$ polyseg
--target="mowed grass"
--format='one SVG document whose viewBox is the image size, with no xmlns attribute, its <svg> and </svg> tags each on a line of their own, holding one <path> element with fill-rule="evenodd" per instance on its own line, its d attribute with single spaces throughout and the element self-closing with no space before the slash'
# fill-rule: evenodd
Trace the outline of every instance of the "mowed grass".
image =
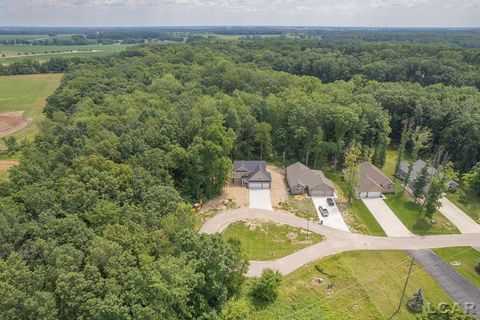
<svg viewBox="0 0 480 320">
<path fill-rule="evenodd" d="M 456 247 L 454 248 L 449 248 L 435 249 L 434 252 L 453 268 L 463 275 L 466 278 L 472 282 L 475 286 L 480 287 L 480 275 L 475 269 L 475 267 L 480 260 L 480 252 L 472 248 L 468 247 Z M 457 261 L 461 263 L 458 267 L 450 264 L 453 261 Z"/>
<path fill-rule="evenodd" d="M 262 261 L 269 260 L 274 260 L 292 253 L 303 248 L 322 241 L 322 236 L 310 232 L 308 233 L 304 230 L 289 226 L 271 223 L 267 223 L 257 220 L 251 220 L 246 222 L 240 222 L 230 225 L 222 235 L 226 240 L 231 238 L 240 240 L 242 249 L 248 260 L 258 260 Z"/>
<path fill-rule="evenodd" d="M 40 62 L 46 61 L 53 57 L 81 57 L 102 56 L 125 50 L 130 45 L 118 44 L 103 45 L 97 44 L 96 45 L 66 46 L 48 46 L 6 45 L 0 45 L 0 64 L 6 64 L 27 59 L 33 59 Z"/>
<path fill-rule="evenodd" d="M 438 211 L 434 213 L 433 218 L 437 223 L 431 223 L 429 219 L 419 220 L 418 218 L 421 207 L 419 204 L 415 203 L 412 197 L 407 192 L 403 193 L 401 185 L 397 185 L 397 193 L 390 195 L 386 195 L 386 203 L 408 229 L 413 233 L 417 235 L 455 234 L 459 233 L 458 229 L 444 216 Z"/>
<path fill-rule="evenodd" d="M 366 234 L 378 236 L 387 236 L 377 221 L 365 205 L 360 199 L 354 198 L 352 199 L 350 205 L 345 195 L 346 194 L 347 186 L 346 182 L 342 179 L 341 172 L 335 172 L 332 170 L 324 170 L 325 175 L 334 182 L 337 198 L 336 202 L 339 209 L 343 214 L 347 224 L 353 229 L 359 232 Z"/>
<path fill-rule="evenodd" d="M 447 194 L 447 198 L 451 201 L 460 209 L 468 215 L 474 220 L 480 223 L 480 197 L 466 192 L 463 189 L 459 188 L 455 191 L 457 192 Z"/>
<path fill-rule="evenodd" d="M 396 187 L 396 193 L 391 195 L 386 195 L 386 203 L 398 217 L 407 228 L 413 233 L 419 235 L 450 234 L 455 233 L 459 233 L 458 229 L 444 216 L 438 211 L 434 214 L 433 219 L 437 222 L 433 224 L 426 220 L 417 220 L 421 208 L 407 192 L 403 192 L 403 182 L 399 179 L 395 179 Z M 394 181 L 394 175 L 398 151 L 392 147 L 387 152 L 386 161 L 382 171 L 390 178 Z M 408 153 L 404 156 L 408 161 Z"/>
<path fill-rule="evenodd" d="M 279 289 L 279 297 L 275 302 L 263 309 L 254 310 L 249 319 L 352 319 L 356 320 L 389 319 L 397 308 L 406 279 L 411 259 L 401 251 L 355 251 L 334 255 L 309 264 L 285 277 Z M 417 315 L 409 312 L 406 307 L 406 302 L 412 294 L 422 288 L 427 302 L 434 304 L 441 302 L 453 303 L 451 298 L 421 266 L 414 264 L 400 312 L 391 319 L 416 319 Z M 327 295 L 326 290 L 328 284 L 333 284 L 333 294 Z M 324 284 L 318 284 L 312 281 L 316 278 L 324 278 Z M 251 281 L 245 287 L 245 291 L 248 292 Z"/>
<path fill-rule="evenodd" d="M 38 75 L 2 76 L 0 76 L 0 112 L 24 111 L 23 118 L 33 118 L 33 122 L 23 129 L 13 134 L 19 140 L 27 138 L 35 133 L 38 129 L 38 122 L 44 118 L 43 111 L 46 98 L 52 94 L 54 90 L 58 87 L 63 76 L 62 74 L 40 74 Z"/>
</svg>

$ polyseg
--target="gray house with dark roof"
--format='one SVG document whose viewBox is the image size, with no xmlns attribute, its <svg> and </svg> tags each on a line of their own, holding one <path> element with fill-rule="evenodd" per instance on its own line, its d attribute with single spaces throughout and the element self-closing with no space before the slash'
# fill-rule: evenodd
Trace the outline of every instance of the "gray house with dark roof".
<svg viewBox="0 0 480 320">
<path fill-rule="evenodd" d="M 239 185 L 245 186 L 250 189 L 270 189 L 272 180 L 270 172 L 267 171 L 265 161 L 249 161 L 239 160 L 234 162 L 234 171 L 233 180 L 234 184 Z"/>
<path fill-rule="evenodd" d="M 299 162 L 296 162 L 285 169 L 286 173 L 286 177 L 291 194 L 303 194 L 305 193 L 311 196 L 334 196 L 334 185 L 330 180 L 326 178 L 322 171 L 318 170 L 313 170 Z"/>
<path fill-rule="evenodd" d="M 415 181 L 423 168 L 427 165 L 427 171 L 430 176 L 438 175 L 438 170 L 435 168 L 429 165 L 424 160 L 418 159 L 413 165 L 411 173 L 407 183 L 410 188 L 413 189 Z M 400 179 L 405 180 L 408 174 L 409 167 L 409 163 L 405 161 L 401 161 L 399 169 L 397 175 Z M 459 186 L 457 182 L 450 180 L 447 184 L 450 190 L 453 191 Z M 424 191 L 427 192 L 428 190 L 428 185 Z"/>
</svg>

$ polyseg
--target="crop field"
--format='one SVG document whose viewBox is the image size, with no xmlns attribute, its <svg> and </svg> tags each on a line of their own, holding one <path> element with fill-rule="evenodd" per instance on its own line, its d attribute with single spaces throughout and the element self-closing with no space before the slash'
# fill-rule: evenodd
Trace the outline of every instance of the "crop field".
<svg viewBox="0 0 480 320">
<path fill-rule="evenodd" d="M 45 105 L 45 100 L 58 86 L 63 75 L 61 74 L 41 74 L 37 75 L 5 76 L 0 76 L 0 134 L 3 136 L 11 134 L 19 140 L 27 138 L 36 132 L 38 128 L 37 124 L 43 117 L 43 109 Z"/>
<path fill-rule="evenodd" d="M 45 61 L 53 57 L 76 57 L 97 56 L 106 55 L 122 51 L 128 47 L 128 45 L 117 44 L 105 45 L 98 45 L 66 46 L 45 46 L 23 45 L 0 45 L 0 63 L 4 64 L 8 64 L 16 61 L 20 61 L 26 59 L 34 59 L 40 62 Z"/>
</svg>

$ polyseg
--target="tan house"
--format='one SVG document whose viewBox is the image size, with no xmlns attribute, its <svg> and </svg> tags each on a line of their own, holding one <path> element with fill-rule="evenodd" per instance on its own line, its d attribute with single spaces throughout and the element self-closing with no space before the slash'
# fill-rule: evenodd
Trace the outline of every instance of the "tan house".
<svg viewBox="0 0 480 320">
<path fill-rule="evenodd" d="M 361 198 L 378 198 L 382 196 L 382 194 L 395 192 L 395 184 L 379 169 L 375 166 L 369 162 L 365 161 L 359 165 L 359 179 L 357 189 L 357 196 Z"/>
<path fill-rule="evenodd" d="M 285 169 L 286 173 L 286 177 L 291 194 L 303 194 L 305 193 L 311 196 L 334 196 L 334 185 L 330 180 L 326 178 L 322 171 L 318 170 L 313 170 L 299 162 L 296 162 Z"/>
</svg>

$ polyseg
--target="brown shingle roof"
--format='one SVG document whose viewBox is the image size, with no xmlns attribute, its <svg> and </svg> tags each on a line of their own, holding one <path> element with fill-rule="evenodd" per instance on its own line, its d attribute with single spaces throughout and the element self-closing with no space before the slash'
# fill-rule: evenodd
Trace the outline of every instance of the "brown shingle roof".
<svg viewBox="0 0 480 320">
<path fill-rule="evenodd" d="M 333 189 L 333 184 L 330 180 L 326 178 L 322 171 L 318 170 L 313 170 L 304 165 L 299 162 L 296 162 L 286 168 L 287 181 L 290 187 L 297 185 L 301 185 L 310 189 L 314 188 L 321 185 L 325 185 Z"/>
<path fill-rule="evenodd" d="M 394 184 L 382 171 L 372 164 L 366 161 L 359 165 L 359 183 L 358 192 L 383 192 L 385 186 L 389 184 Z"/>
</svg>

